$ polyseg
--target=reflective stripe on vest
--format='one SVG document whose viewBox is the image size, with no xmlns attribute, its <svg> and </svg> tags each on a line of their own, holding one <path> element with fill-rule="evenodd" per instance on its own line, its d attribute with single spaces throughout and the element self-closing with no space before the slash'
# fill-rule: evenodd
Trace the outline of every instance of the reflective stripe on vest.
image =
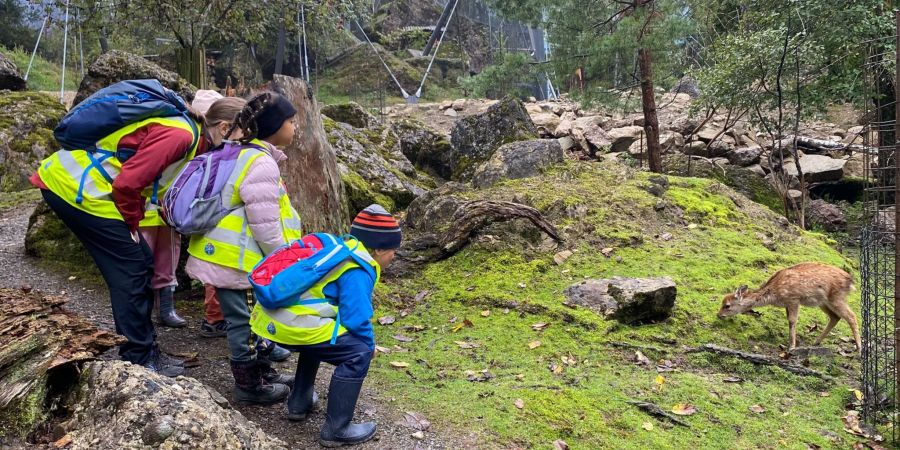
<svg viewBox="0 0 900 450">
<path fill-rule="evenodd" d="M 97 152 L 88 152 L 83 150 L 57 151 L 41 162 L 38 172 L 40 178 L 47 188 L 76 208 L 98 217 L 123 220 L 112 199 L 112 183 L 120 172 L 122 163 L 115 157 L 115 153 L 122 138 L 147 125 L 154 124 L 183 129 L 193 134 L 193 126 L 184 117 L 149 118 L 148 119 L 128 125 L 97 142 Z M 160 176 L 158 182 L 157 197 L 161 197 L 172 183 L 179 169 L 195 156 L 199 143 L 199 138 L 197 144 L 186 153 L 182 159 L 166 168 Z M 141 193 L 148 198 L 153 196 L 153 183 Z M 148 226 L 156 223 L 152 217 L 157 215 L 148 211 L 151 219 L 147 222 Z M 159 220 L 158 225 L 164 224 Z"/>
<path fill-rule="evenodd" d="M 361 267 L 355 262 L 349 259 L 333 269 L 311 288 L 302 294 L 300 304 L 293 306 L 271 310 L 264 308 L 257 303 L 252 310 L 250 321 L 253 332 L 259 336 L 275 342 L 290 345 L 312 345 L 330 341 L 333 345 L 335 339 L 348 331 L 340 323 L 339 307 L 331 304 L 324 294 L 324 289 L 349 270 Z M 380 268 L 360 242 L 353 252 L 362 259 L 370 263 L 376 270 L 376 284 L 380 276 Z"/>
<path fill-rule="evenodd" d="M 241 205 L 221 220 L 214 229 L 202 236 L 192 236 L 188 250 L 189 254 L 201 260 L 248 272 L 264 257 L 263 251 L 253 237 L 247 220 L 246 211 L 240 196 L 239 187 L 254 161 L 266 153 L 256 148 L 251 147 L 241 150 L 234 168 L 223 188 L 222 199 L 229 199 L 230 207 Z M 298 214 L 291 204 L 283 183 L 279 180 L 280 189 L 279 206 L 280 223 L 283 236 L 286 242 L 301 238 L 301 222 Z M 262 142 L 254 140 L 250 142 L 264 147 Z"/>
</svg>

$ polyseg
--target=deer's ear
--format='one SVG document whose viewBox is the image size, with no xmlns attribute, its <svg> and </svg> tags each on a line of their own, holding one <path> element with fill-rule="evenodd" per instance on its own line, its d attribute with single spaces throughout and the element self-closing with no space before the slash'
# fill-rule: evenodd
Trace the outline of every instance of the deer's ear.
<svg viewBox="0 0 900 450">
<path fill-rule="evenodd" d="M 748 290 L 748 286 L 747 285 L 743 285 L 739 287 L 735 293 L 736 298 L 737 297 L 740 297 L 744 295 L 747 291 Z"/>
</svg>

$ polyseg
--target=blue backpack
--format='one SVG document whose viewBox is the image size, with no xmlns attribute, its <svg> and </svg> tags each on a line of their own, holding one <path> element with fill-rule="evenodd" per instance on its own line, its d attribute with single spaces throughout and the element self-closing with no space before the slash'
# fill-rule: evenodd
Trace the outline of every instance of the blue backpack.
<svg viewBox="0 0 900 450">
<path fill-rule="evenodd" d="M 301 295 L 315 285 L 332 270 L 349 259 L 360 265 L 375 281 L 377 277 L 374 267 L 355 253 L 357 242 L 355 238 L 345 243 L 343 238 L 325 233 L 315 233 L 303 237 L 277 249 L 260 261 L 248 276 L 256 299 L 262 308 L 275 309 L 302 304 Z M 309 300 L 309 302 L 319 303 L 323 300 Z"/>
<path fill-rule="evenodd" d="M 174 92 L 166 88 L 156 79 L 121 81 L 100 90 L 81 102 L 66 114 L 54 130 L 54 137 L 64 150 L 85 150 L 91 152 L 97 150 L 96 143 L 100 140 L 127 125 L 154 117 L 184 116 L 193 128 L 194 141 L 191 148 L 195 146 L 199 137 L 199 132 L 194 122 L 188 115 L 188 109 L 184 100 Z M 115 154 L 120 161 L 126 160 L 131 154 Z M 118 149 L 105 149 L 116 153 Z"/>
</svg>

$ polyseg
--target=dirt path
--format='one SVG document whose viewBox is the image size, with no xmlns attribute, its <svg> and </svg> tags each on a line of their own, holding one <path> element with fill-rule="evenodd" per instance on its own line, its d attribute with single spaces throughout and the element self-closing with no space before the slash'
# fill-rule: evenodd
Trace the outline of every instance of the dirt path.
<svg viewBox="0 0 900 450">
<path fill-rule="evenodd" d="M 24 284 L 30 284 L 34 289 L 54 293 L 66 292 L 70 299 L 66 308 L 90 319 L 103 328 L 114 329 L 106 288 L 85 287 L 78 279 L 69 281 L 69 274 L 50 272 L 38 265 L 38 261 L 24 254 L 23 242 L 29 216 L 34 206 L 28 205 L 0 212 L 0 266 L 7 269 L 0 271 L 0 287 L 18 288 Z M 158 328 L 160 344 L 168 353 L 197 355 L 200 366 L 186 369 L 186 376 L 193 377 L 214 388 L 231 401 L 233 382 L 229 369 L 227 344 L 224 339 L 204 339 L 199 337 L 199 324 L 203 317 L 202 302 L 179 299 L 178 310 L 189 323 L 188 327 L 183 329 Z M 378 424 L 377 439 L 356 448 L 367 449 L 452 449 L 468 447 L 468 445 L 450 440 L 433 427 L 421 441 L 411 437 L 412 430 L 395 424 L 404 413 L 382 403 L 368 382 L 357 407 L 357 420 L 375 420 Z M 324 419 L 324 398 L 332 370 L 330 366 L 323 365 L 317 380 L 317 390 L 323 398 L 320 402 L 321 411 L 302 423 L 292 423 L 283 418 L 285 405 L 279 404 L 269 407 L 243 406 L 232 403 L 233 406 L 268 432 L 282 439 L 292 448 L 319 448 L 317 442 L 319 429 Z M 279 372 L 293 374 L 296 366 L 296 356 L 292 356 L 287 362 L 277 364 Z"/>
</svg>

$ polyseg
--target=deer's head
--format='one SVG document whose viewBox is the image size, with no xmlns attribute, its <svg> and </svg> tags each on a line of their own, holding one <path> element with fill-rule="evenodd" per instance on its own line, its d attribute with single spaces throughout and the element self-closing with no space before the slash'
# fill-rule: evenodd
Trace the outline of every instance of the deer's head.
<svg viewBox="0 0 900 450">
<path fill-rule="evenodd" d="M 717 315 L 720 318 L 728 317 L 743 313 L 749 310 L 754 306 L 755 300 L 749 296 L 749 290 L 747 285 L 742 285 L 733 293 L 728 294 L 724 297 L 719 311 Z"/>
</svg>

